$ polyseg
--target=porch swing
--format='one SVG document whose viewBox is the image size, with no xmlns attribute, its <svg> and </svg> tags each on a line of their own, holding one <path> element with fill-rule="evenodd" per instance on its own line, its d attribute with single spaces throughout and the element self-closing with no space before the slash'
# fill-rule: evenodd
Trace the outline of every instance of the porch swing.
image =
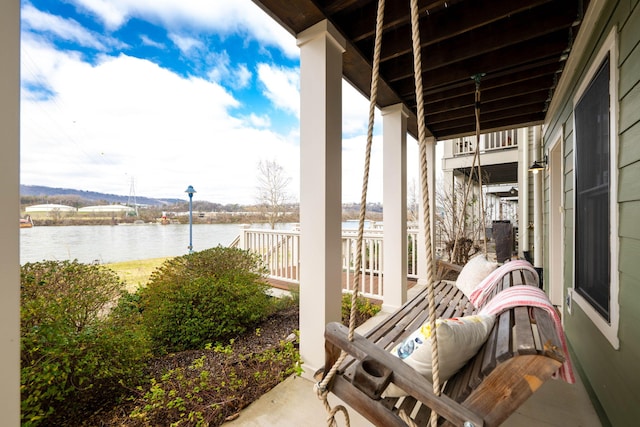
<svg viewBox="0 0 640 427">
<path fill-rule="evenodd" d="M 525 261 L 514 261 L 504 264 L 484 279 L 470 295 L 466 295 L 452 282 L 434 282 L 433 252 L 431 248 L 427 178 L 426 143 L 422 90 L 420 39 L 418 28 L 417 0 L 410 0 L 420 157 L 427 274 L 427 287 L 364 336 L 355 333 L 355 309 L 362 264 L 362 245 L 375 105 L 376 101 L 384 5 L 384 0 L 378 0 L 366 153 L 357 242 L 356 270 L 349 328 L 337 323 L 327 324 L 325 331 L 325 366 L 316 390 L 327 411 L 327 426 L 337 425 L 336 414 L 343 413 L 347 427 L 350 423 L 347 409 L 342 404 L 332 408 L 327 398 L 331 392 L 374 424 L 380 426 L 449 425 L 471 427 L 499 425 L 547 380 L 557 374 L 570 383 L 574 381 L 566 344 L 558 315 L 546 296 L 538 287 L 537 272 Z M 477 352 L 451 378 L 440 378 L 441 363 L 447 361 L 439 360 L 439 328 L 435 318 L 463 318 L 477 313 L 496 315 L 488 336 Z M 431 381 L 390 352 L 422 326 L 428 326 L 430 331 L 431 361 Z M 476 81 L 476 134 L 479 128 L 479 77 Z M 400 396 L 388 392 L 390 385 L 400 389 Z"/>
</svg>

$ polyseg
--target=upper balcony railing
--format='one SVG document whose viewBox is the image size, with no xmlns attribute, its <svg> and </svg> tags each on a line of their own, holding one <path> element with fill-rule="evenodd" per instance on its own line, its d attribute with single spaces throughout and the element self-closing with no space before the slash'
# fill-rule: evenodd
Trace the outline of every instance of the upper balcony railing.
<svg viewBox="0 0 640 427">
<path fill-rule="evenodd" d="M 292 284 L 300 284 L 300 263 L 299 259 L 300 237 L 300 231 L 295 229 L 290 231 L 276 230 L 253 229 L 245 227 L 237 240 L 232 244 L 259 255 L 267 269 L 269 279 L 280 281 Z M 383 231 L 374 227 L 366 230 L 363 236 L 362 273 L 360 287 L 360 292 L 366 297 L 382 299 L 384 282 L 383 267 Z M 342 230 L 342 259 L 343 285 L 352 283 L 356 272 L 355 267 L 357 250 L 356 246 L 357 234 L 355 230 Z M 417 264 L 418 262 L 417 247 L 418 229 L 409 228 L 407 233 L 408 263 L 408 278 L 418 278 Z"/>
<path fill-rule="evenodd" d="M 517 129 L 513 129 L 502 131 L 489 133 L 480 135 L 480 151 L 483 152 L 508 148 L 517 147 L 518 145 L 518 133 Z M 453 152 L 454 156 L 461 155 L 474 154 L 476 147 L 476 140 L 474 135 L 469 137 L 452 139 L 453 147 Z"/>
</svg>

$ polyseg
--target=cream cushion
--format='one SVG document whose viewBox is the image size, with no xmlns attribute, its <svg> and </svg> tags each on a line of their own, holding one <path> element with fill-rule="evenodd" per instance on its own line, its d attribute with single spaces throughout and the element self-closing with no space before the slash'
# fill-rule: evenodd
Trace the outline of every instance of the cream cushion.
<svg viewBox="0 0 640 427">
<path fill-rule="evenodd" d="M 436 324 L 439 355 L 439 377 L 441 384 L 448 379 L 466 364 L 466 362 L 474 356 L 485 342 L 493 326 L 495 319 L 495 315 L 472 315 L 463 317 L 447 319 L 437 319 Z M 427 323 L 407 337 L 403 342 L 395 346 L 390 352 L 400 358 L 428 380 L 432 382 L 432 365 L 431 326 Z M 398 397 L 408 395 L 404 391 L 392 383 L 387 388 L 384 393 L 384 397 Z"/>
<path fill-rule="evenodd" d="M 484 279 L 498 267 L 498 263 L 487 260 L 486 255 L 479 255 L 470 259 L 459 274 L 459 275 L 455 283 L 457 288 L 461 290 L 468 299 L 474 290 L 482 281 Z"/>
</svg>

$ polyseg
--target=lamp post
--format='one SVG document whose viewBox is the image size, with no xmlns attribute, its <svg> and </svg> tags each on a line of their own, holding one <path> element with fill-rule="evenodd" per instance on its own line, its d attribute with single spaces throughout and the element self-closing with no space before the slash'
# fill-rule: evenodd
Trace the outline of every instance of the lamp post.
<svg viewBox="0 0 640 427">
<path fill-rule="evenodd" d="M 193 253 L 192 234 L 192 202 L 193 194 L 197 192 L 194 190 L 193 186 L 189 185 L 187 189 L 185 191 L 189 196 L 189 244 L 188 248 L 189 250 L 189 254 Z"/>
</svg>

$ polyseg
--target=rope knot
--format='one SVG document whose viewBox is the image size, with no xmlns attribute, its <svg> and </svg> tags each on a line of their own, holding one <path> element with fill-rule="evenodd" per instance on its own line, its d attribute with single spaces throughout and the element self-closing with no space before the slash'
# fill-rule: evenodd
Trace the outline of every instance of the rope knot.
<svg viewBox="0 0 640 427">
<path fill-rule="evenodd" d="M 320 400 L 326 400 L 328 393 L 327 387 L 322 384 L 322 382 L 318 382 L 314 384 L 314 391 L 315 389 L 317 395 Z"/>
</svg>

